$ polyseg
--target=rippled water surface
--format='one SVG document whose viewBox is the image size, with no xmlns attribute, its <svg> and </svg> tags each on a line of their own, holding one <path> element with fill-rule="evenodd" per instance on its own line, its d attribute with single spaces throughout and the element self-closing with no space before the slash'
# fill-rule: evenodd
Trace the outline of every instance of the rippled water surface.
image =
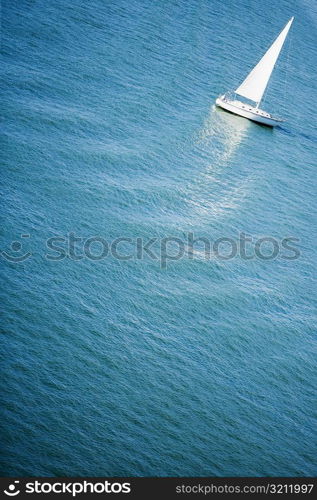
<svg viewBox="0 0 317 500">
<path fill-rule="evenodd" d="M 5 220 L 1 230 L 3 330 L 3 475 L 82 476 L 126 475 L 191 476 L 314 475 L 315 434 L 314 419 L 316 296 L 313 253 L 316 248 L 316 192 L 317 142 L 315 102 L 316 91 L 317 5 L 311 0 L 235 0 L 129 0 L 52 0 L 6 0 L 3 4 L 3 58 L 5 90 L 4 156 L 1 188 Z M 265 98 L 264 107 L 288 120 L 273 131 L 214 108 L 215 97 L 239 84 L 293 14 L 295 20 Z M 187 240 L 188 234 L 214 241 L 225 237 L 237 242 L 242 232 L 256 239 L 267 236 L 280 243 L 286 237 L 297 238 L 298 258 L 261 259 L 205 257 L 203 239 L 191 245 Z M 142 260 L 136 255 L 135 238 L 158 238 L 152 249 L 159 253 L 163 237 L 173 238 L 168 251 L 175 256 L 182 240 L 188 256 L 165 264 L 145 253 Z M 134 257 L 126 260 L 109 255 L 97 260 L 103 242 L 92 242 L 84 259 L 82 239 L 69 249 L 64 239 L 71 233 L 79 238 L 130 239 L 119 242 L 118 253 Z M 63 238 L 54 244 L 64 251 L 48 249 L 45 242 L 53 236 Z M 33 255 L 14 262 L 29 251 Z M 221 251 L 228 251 L 228 239 Z"/>
</svg>

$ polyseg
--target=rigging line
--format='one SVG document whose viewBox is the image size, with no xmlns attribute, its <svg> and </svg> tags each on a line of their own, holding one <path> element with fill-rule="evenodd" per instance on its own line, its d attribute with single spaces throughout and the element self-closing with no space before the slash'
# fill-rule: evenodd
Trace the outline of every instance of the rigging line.
<svg viewBox="0 0 317 500">
<path fill-rule="evenodd" d="M 289 62 L 291 50 L 292 38 L 292 34 L 289 38 L 288 48 L 287 52 L 286 61 L 285 72 L 284 85 L 283 100 L 284 104 L 286 102 L 287 84 L 288 75 L 289 67 Z"/>
</svg>

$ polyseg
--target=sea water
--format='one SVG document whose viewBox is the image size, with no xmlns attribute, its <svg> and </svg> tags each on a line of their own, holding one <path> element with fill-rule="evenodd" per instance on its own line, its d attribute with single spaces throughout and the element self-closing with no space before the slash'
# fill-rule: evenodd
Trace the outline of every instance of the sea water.
<svg viewBox="0 0 317 500">
<path fill-rule="evenodd" d="M 317 12 L 314 0 L 234 0 L 91 0 L 6 0 L 3 5 L 4 127 L 2 182 L 2 211 L 5 215 L 1 233 L 3 333 L 3 475 L 46 476 L 294 476 L 315 474 L 314 391 L 316 384 L 316 297 L 313 254 L 316 248 L 316 83 Z M 295 20 L 265 96 L 263 108 L 287 120 L 274 131 L 214 108 L 215 97 L 237 87 L 294 14 Z M 247 237 L 245 254 L 240 248 Z"/>
</svg>

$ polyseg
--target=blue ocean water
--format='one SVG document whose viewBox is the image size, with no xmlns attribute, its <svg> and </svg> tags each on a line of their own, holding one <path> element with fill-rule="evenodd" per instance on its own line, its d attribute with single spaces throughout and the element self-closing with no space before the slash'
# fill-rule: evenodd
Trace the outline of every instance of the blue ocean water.
<svg viewBox="0 0 317 500">
<path fill-rule="evenodd" d="M 5 92 L 2 191 L 4 220 L 1 232 L 2 269 L 3 349 L 2 475 L 33 476 L 295 476 L 316 474 L 316 448 L 314 390 L 316 383 L 316 291 L 314 287 L 314 251 L 316 247 L 316 178 L 317 136 L 315 119 L 317 16 L 314 0 L 238 0 L 229 3 L 222 0 L 94 0 L 87 2 L 79 0 L 6 0 L 3 4 L 3 55 Z M 215 97 L 239 84 L 293 14 L 295 21 L 265 97 L 264 107 L 288 119 L 281 127 L 271 130 L 214 108 Z M 280 249 L 277 258 L 205 257 L 203 240 L 192 245 L 190 256 L 165 262 L 145 254 L 124 260 L 110 254 L 98 259 L 104 244 L 123 237 L 117 249 L 122 256 L 135 251 L 135 240 L 157 238 L 151 249 L 158 252 L 163 238 L 179 238 L 170 242 L 169 255 L 177 255 L 179 243 L 191 235 L 212 240 L 226 237 L 229 248 L 242 232 L 256 239 L 269 236 L 279 243 L 285 238 L 296 238 L 297 259 L 283 259 Z M 50 237 L 62 238 L 55 243 L 64 253 L 45 246 Z M 83 255 L 83 241 L 99 237 Z M 70 233 L 81 240 L 69 248 Z"/>
</svg>

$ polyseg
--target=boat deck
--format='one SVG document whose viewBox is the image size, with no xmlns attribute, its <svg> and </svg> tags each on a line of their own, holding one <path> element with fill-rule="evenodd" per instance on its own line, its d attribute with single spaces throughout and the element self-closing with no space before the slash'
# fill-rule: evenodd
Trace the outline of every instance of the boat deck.
<svg viewBox="0 0 317 500">
<path fill-rule="evenodd" d="M 222 96 L 216 99 L 216 105 L 230 112 L 261 124 L 274 127 L 284 121 L 283 119 L 273 117 L 270 113 L 267 112 L 247 104 L 237 100 L 232 100 L 225 96 Z"/>
<path fill-rule="evenodd" d="M 261 116 L 279 121 L 283 121 L 283 120 L 272 116 L 271 114 L 267 112 L 237 100 L 231 100 L 227 98 L 223 97 L 221 101 L 226 102 L 232 106 L 236 107 L 236 108 L 244 110 L 252 113 L 257 116 Z"/>
</svg>

